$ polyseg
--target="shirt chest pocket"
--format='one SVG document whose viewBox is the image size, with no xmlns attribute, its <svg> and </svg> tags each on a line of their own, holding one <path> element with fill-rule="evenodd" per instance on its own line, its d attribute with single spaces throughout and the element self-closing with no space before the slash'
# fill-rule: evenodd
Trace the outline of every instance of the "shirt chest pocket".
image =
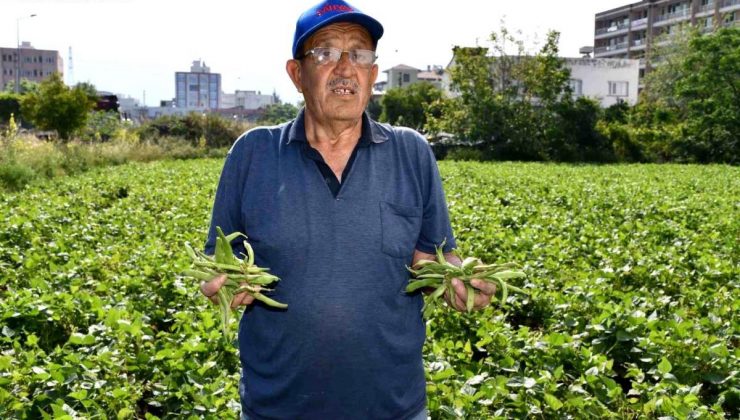
<svg viewBox="0 0 740 420">
<path fill-rule="evenodd" d="M 384 201 L 380 201 L 381 235 L 381 248 L 384 253 L 390 256 L 398 258 L 407 258 L 412 256 L 421 230 L 422 214 L 422 207 L 404 206 Z"/>
</svg>

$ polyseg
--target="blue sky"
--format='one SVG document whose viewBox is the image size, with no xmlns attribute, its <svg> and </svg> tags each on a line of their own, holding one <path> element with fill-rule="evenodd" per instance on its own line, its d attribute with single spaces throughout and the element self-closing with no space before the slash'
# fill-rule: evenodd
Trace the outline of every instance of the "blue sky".
<svg viewBox="0 0 740 420">
<path fill-rule="evenodd" d="M 301 99 L 285 73 L 285 61 L 289 58 L 295 22 L 300 13 L 318 0 L 285 0 L 252 1 L 244 0 L 0 0 L 0 47 L 16 46 L 16 23 L 19 23 L 21 41 L 29 41 L 38 49 L 57 49 L 62 56 L 67 74 L 69 47 L 73 55 L 73 82 L 89 81 L 99 89 L 128 95 L 142 100 L 146 91 L 146 103 L 151 106 L 174 96 L 174 72 L 189 70 L 192 60 L 203 59 L 213 72 L 222 73 L 222 89 L 230 93 L 236 89 L 275 92 L 285 101 L 294 103 Z M 351 4 L 379 20 L 386 30 L 378 49 L 380 71 L 404 63 L 421 69 L 434 64 L 445 65 L 450 61 L 452 46 L 485 46 L 490 33 L 499 29 L 502 18 L 510 31 L 521 31 L 520 37 L 533 49 L 544 40 L 547 29 L 561 31 L 560 51 L 562 56 L 578 56 L 579 47 L 593 44 L 594 13 L 631 3 L 623 0 L 456 0 L 449 2 L 410 0 L 354 0 Z M 381 72 L 378 80 L 385 80 L 385 74 Z"/>
</svg>

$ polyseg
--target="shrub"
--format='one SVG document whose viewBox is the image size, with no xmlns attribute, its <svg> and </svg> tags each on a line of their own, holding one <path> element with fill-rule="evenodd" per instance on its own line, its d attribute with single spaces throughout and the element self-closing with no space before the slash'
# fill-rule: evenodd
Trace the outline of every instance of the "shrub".
<svg viewBox="0 0 740 420">
<path fill-rule="evenodd" d="M 35 178 L 35 174 L 33 170 L 27 166 L 15 162 L 9 161 L 7 162 L 0 162 L 0 186 L 4 189 L 13 191 L 22 189 Z"/>
<path fill-rule="evenodd" d="M 460 161 L 481 161 L 485 160 L 483 152 L 479 149 L 471 147 L 461 146 L 456 146 L 449 149 L 446 154 L 445 160 Z"/>
<path fill-rule="evenodd" d="M 181 137 L 187 140 L 193 145 L 197 145 L 200 140 L 204 138 L 206 147 L 230 147 L 241 134 L 249 128 L 247 124 L 227 119 L 216 114 L 209 114 L 203 115 L 195 113 L 191 113 L 186 116 L 162 116 L 142 124 L 136 132 L 142 140 L 155 140 L 162 137 Z"/>
</svg>

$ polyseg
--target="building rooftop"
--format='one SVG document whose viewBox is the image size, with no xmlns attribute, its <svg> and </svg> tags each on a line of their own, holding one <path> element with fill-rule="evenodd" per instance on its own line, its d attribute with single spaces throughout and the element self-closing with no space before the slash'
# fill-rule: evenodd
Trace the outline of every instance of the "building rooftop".
<svg viewBox="0 0 740 420">
<path fill-rule="evenodd" d="M 399 64 L 387 70 L 384 70 L 384 72 L 388 72 L 392 70 L 410 70 L 419 71 L 421 70 L 407 65 L 401 64 Z"/>
</svg>

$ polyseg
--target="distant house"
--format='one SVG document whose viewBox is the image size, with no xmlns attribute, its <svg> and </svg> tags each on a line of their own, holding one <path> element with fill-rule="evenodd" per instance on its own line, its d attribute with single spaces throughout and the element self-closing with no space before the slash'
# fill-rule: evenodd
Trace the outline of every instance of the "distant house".
<svg viewBox="0 0 740 420">
<path fill-rule="evenodd" d="M 443 67 L 438 65 L 430 66 L 428 65 L 426 71 L 420 71 L 417 75 L 418 80 L 430 83 L 441 90 L 443 86 L 443 78 L 445 71 Z"/>
<path fill-rule="evenodd" d="M 584 58 L 566 58 L 565 62 L 571 73 L 570 86 L 574 96 L 585 96 L 599 101 L 602 107 L 607 107 L 623 101 L 633 106 L 638 101 L 638 91 L 640 68 L 640 59 L 614 59 L 598 58 L 594 59 Z"/>
<path fill-rule="evenodd" d="M 422 70 L 403 64 L 399 64 L 383 72 L 387 74 L 387 83 L 385 86 L 386 89 L 390 89 L 402 87 L 418 82 L 418 73 Z"/>
<path fill-rule="evenodd" d="M 422 70 L 404 64 L 400 64 L 383 71 L 387 74 L 386 81 L 375 82 L 374 89 L 377 93 L 383 92 L 389 89 L 396 88 L 405 87 L 418 82 L 427 82 L 432 84 L 441 89 L 443 81 L 444 67 L 437 65 L 428 65 L 426 71 Z"/>
</svg>

